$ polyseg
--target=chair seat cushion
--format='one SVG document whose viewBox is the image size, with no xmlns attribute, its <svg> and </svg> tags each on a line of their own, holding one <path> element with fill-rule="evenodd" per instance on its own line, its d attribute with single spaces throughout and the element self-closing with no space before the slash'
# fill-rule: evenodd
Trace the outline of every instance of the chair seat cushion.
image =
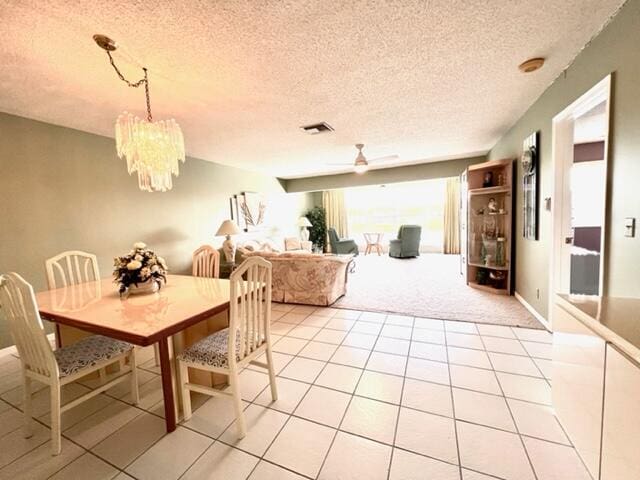
<svg viewBox="0 0 640 480">
<path fill-rule="evenodd" d="M 191 363 L 220 368 L 224 368 L 228 367 L 228 343 L 229 329 L 225 328 L 196 342 L 181 353 L 177 358 Z M 240 341 L 239 335 L 236 338 L 236 352 L 239 352 Z M 238 354 L 236 359 L 239 360 Z"/>
<path fill-rule="evenodd" d="M 107 360 L 114 358 L 131 351 L 134 347 L 129 343 L 99 335 L 93 335 L 67 346 L 62 347 L 54 351 L 55 357 L 59 367 L 60 376 L 63 377 L 71 375 L 86 368 L 92 367 Z"/>
<path fill-rule="evenodd" d="M 229 364 L 228 359 L 228 343 L 229 329 L 225 328 L 206 337 L 196 342 L 181 353 L 178 357 L 181 360 L 191 363 L 218 368 L 228 368 Z M 240 333 L 236 337 L 236 361 L 240 361 Z"/>
</svg>

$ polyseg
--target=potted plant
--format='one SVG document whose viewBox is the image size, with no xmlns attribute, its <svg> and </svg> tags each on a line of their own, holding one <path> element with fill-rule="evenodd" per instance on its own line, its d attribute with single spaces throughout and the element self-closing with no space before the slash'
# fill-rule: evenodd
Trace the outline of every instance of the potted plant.
<svg viewBox="0 0 640 480">
<path fill-rule="evenodd" d="M 316 206 L 306 213 L 305 216 L 311 224 L 309 228 L 309 239 L 313 244 L 316 247 L 323 251 L 325 250 L 326 238 L 326 213 L 324 207 Z"/>
</svg>

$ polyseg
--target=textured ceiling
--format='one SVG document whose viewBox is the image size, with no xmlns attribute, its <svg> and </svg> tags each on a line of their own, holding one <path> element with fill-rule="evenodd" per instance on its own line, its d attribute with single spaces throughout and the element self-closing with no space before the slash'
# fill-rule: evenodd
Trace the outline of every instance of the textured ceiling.
<svg viewBox="0 0 640 480">
<path fill-rule="evenodd" d="M 127 77 L 140 78 L 140 64 L 149 67 L 153 115 L 158 119 L 173 116 L 182 126 L 190 156 L 285 177 L 309 175 L 341 170 L 326 163 L 349 162 L 355 157 L 354 143 L 364 142 L 367 157 L 399 154 L 396 164 L 421 162 L 487 151 L 548 86 L 622 2 L 618 0 L 573 0 L 507 1 L 454 0 L 340 1 L 335 2 L 264 0 L 126 2 L 120 0 L 98 1 L 3 0 L 0 9 L 0 111 L 113 137 L 113 120 L 124 109 L 144 115 L 144 93 L 121 84 L 109 65 L 105 53 L 94 45 L 91 34 L 103 33 L 115 38 L 121 46 L 114 56 Z M 545 68 L 533 74 L 521 75 L 516 66 L 529 57 L 547 56 Z M 333 133 L 309 137 L 297 127 L 324 120 L 336 128 Z"/>
</svg>

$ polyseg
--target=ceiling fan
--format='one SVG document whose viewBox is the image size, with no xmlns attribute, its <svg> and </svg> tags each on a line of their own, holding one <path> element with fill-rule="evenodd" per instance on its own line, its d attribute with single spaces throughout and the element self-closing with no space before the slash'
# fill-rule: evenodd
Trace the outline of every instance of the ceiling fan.
<svg viewBox="0 0 640 480">
<path fill-rule="evenodd" d="M 388 161 L 397 159 L 400 157 L 397 155 L 392 155 L 374 158 L 374 159 L 367 160 L 362 151 L 364 144 L 359 143 L 354 146 L 358 149 L 358 153 L 355 159 L 353 164 L 349 163 L 335 163 L 329 165 L 353 166 L 355 173 L 361 174 L 366 172 L 369 168 L 369 163 L 375 163 Z"/>
</svg>

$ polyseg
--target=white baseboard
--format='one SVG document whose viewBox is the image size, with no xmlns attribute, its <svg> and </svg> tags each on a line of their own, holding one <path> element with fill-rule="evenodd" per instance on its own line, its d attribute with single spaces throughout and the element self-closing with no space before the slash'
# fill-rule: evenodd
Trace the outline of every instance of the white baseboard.
<svg viewBox="0 0 640 480">
<path fill-rule="evenodd" d="M 538 320 L 540 321 L 545 328 L 550 332 L 552 331 L 549 322 L 538 312 L 516 291 L 514 294 L 515 298 Z"/>
</svg>

